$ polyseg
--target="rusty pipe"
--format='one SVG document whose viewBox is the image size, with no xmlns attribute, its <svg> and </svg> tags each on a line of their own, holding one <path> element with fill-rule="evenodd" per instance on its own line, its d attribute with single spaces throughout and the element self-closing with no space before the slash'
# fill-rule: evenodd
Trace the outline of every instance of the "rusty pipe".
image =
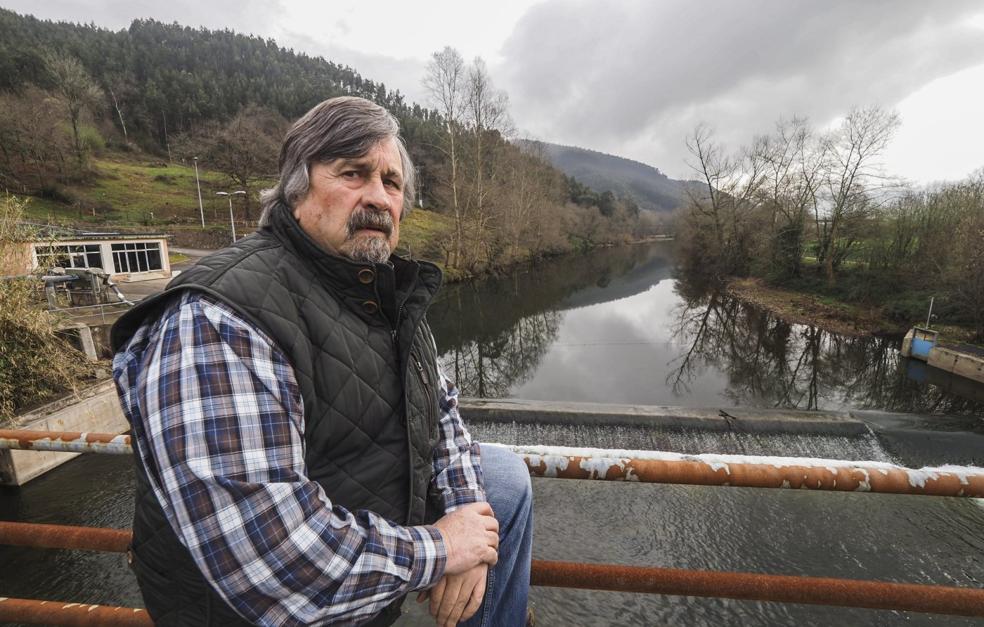
<svg viewBox="0 0 984 627">
<path fill-rule="evenodd" d="M 0 430 L 0 449 L 11 449 L 81 453 L 128 454 L 132 452 L 130 435 L 80 432 L 31 431 L 27 430 Z"/>
<path fill-rule="evenodd" d="M 984 589 L 977 589 L 915 584 L 904 584 L 858 580 L 625 566 L 610 564 L 590 564 L 533 560 L 530 585 L 660 594 L 716 597 L 777 602 L 800 603 L 976 616 L 984 616 Z M 127 530 L 0 522 L 0 543 L 43 548 L 65 548 L 125 552 L 132 533 Z M 0 621 L 11 620 L 0 604 Z M 63 605 L 56 602 L 21 601 L 26 603 Z M 107 608 L 114 611 L 126 608 Z"/>
<path fill-rule="evenodd" d="M 85 626 L 153 627 L 153 622 L 145 609 L 85 604 L 0 597 L 0 623 L 6 624 L 15 623 Z"/>
<path fill-rule="evenodd" d="M 38 548 L 65 549 L 76 549 L 115 552 L 126 552 L 132 537 L 132 532 L 127 529 L 117 529 L 30 523 L 0 521 L 0 544 Z"/>
<path fill-rule="evenodd" d="M 892 610 L 970 616 L 984 616 L 984 589 L 980 589 L 843 579 L 707 571 L 534 560 L 532 566 L 531 585 L 613 591 L 708 597 Z"/>
<path fill-rule="evenodd" d="M 941 496 L 984 497 L 984 467 L 946 466 L 915 469 L 880 462 L 728 455 L 691 455 L 650 451 L 627 451 L 539 446 L 509 446 L 513 451 L 522 457 L 534 476 L 574 479 L 614 480 L 678 484 L 768 488 L 793 488 Z"/>
<path fill-rule="evenodd" d="M 525 460 L 533 476 L 579 479 L 597 479 L 697 485 L 769 488 L 787 488 L 983 498 L 984 494 L 984 468 L 965 466 L 946 466 L 915 469 L 880 462 L 731 455 L 691 455 L 653 451 L 630 451 L 541 446 L 507 446 Z M 131 436 L 95 433 L 0 430 L 0 448 L 73 452 L 127 454 L 132 451 Z"/>
</svg>

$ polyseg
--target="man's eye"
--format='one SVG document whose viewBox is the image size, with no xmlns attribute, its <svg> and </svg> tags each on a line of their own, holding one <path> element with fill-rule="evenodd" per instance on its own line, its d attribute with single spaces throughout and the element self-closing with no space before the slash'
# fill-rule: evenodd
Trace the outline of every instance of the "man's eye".
<svg viewBox="0 0 984 627">
<path fill-rule="evenodd" d="M 401 188 L 400 183 L 396 181 L 391 179 L 388 179 L 384 181 L 385 185 L 391 188 L 396 190 L 400 190 Z"/>
<path fill-rule="evenodd" d="M 348 179 L 354 179 L 359 177 L 360 173 L 355 170 L 343 171 L 341 177 Z"/>
</svg>

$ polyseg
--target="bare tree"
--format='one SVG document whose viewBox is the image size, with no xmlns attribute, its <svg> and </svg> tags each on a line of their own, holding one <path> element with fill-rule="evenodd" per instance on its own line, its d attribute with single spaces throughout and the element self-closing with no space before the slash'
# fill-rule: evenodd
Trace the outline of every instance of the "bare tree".
<svg viewBox="0 0 984 627">
<path fill-rule="evenodd" d="M 251 221 L 251 192 L 256 182 L 263 178 L 275 176 L 280 144 L 287 127 L 287 121 L 276 112 L 254 105 L 249 105 L 238 114 L 213 137 L 206 140 L 205 156 L 214 168 L 224 173 L 234 185 L 247 192 L 245 199 L 245 220 Z"/>
<path fill-rule="evenodd" d="M 459 52 L 452 47 L 445 47 L 442 51 L 434 53 L 427 67 L 424 84 L 430 95 L 432 101 L 443 118 L 445 125 L 447 145 L 444 149 L 450 171 L 448 183 L 450 191 L 450 206 L 454 219 L 454 230 L 453 240 L 447 266 L 457 268 L 460 264 L 464 223 L 463 209 L 459 197 L 459 158 L 456 142 L 462 127 L 465 104 L 465 64 Z"/>
<path fill-rule="evenodd" d="M 822 265 L 828 284 L 834 284 L 836 267 L 846 255 L 855 240 L 845 227 L 853 219 L 863 218 L 866 211 L 871 205 L 870 190 L 880 186 L 884 180 L 877 160 L 889 143 L 900 123 L 899 114 L 877 107 L 853 109 L 838 128 L 824 139 L 824 166 L 822 185 L 825 195 L 824 202 L 816 204 L 815 219 L 818 243 L 818 262 Z"/>
<path fill-rule="evenodd" d="M 734 155 L 726 154 L 723 147 L 715 141 L 709 128 L 700 124 L 686 142 L 693 159 L 689 164 L 701 178 L 702 190 L 687 188 L 688 202 L 686 216 L 690 223 L 690 234 L 703 238 L 705 228 L 711 228 L 711 241 L 697 244 L 703 248 L 709 243 L 715 249 L 707 251 L 706 259 L 715 261 L 713 271 L 728 274 L 744 274 L 750 257 L 750 240 L 753 234 L 751 223 L 757 204 L 757 195 L 764 181 L 765 162 L 755 151 L 744 150 Z"/>
<path fill-rule="evenodd" d="M 19 94 L 0 94 L 0 111 L 5 112 L 0 118 L 0 182 L 5 188 L 27 192 L 41 189 L 61 176 L 66 169 L 66 158 L 73 150 L 72 142 L 63 129 L 61 105 L 55 98 L 35 87 L 29 87 Z"/>
<path fill-rule="evenodd" d="M 808 212 L 816 205 L 819 174 L 823 160 L 822 151 L 805 119 L 795 117 L 790 121 L 780 120 L 773 135 L 757 140 L 753 149 L 764 163 L 766 179 L 761 190 L 764 205 L 769 214 L 770 238 L 770 262 L 774 270 L 785 276 L 799 276 L 804 248 L 804 233 Z"/>
<path fill-rule="evenodd" d="M 471 179 L 473 191 L 469 200 L 470 210 L 466 212 L 473 215 L 475 241 L 485 246 L 487 261 L 491 263 L 493 237 L 488 233 L 492 214 L 489 205 L 490 189 L 498 174 L 497 148 L 501 145 L 499 139 L 510 131 L 511 125 L 508 115 L 508 97 L 505 92 L 495 88 L 483 60 L 477 57 L 467 71 L 465 102 L 465 119 L 471 131 L 473 175 Z"/>
<path fill-rule="evenodd" d="M 53 79 L 55 90 L 62 100 L 68 111 L 72 127 L 74 142 L 74 147 L 79 167 L 84 167 L 85 161 L 85 150 L 80 133 L 80 124 L 83 111 L 87 108 L 95 107 L 102 97 L 102 92 L 85 69 L 81 62 L 77 59 L 68 55 L 52 53 L 46 56 L 45 61 L 48 70 Z"/>
</svg>

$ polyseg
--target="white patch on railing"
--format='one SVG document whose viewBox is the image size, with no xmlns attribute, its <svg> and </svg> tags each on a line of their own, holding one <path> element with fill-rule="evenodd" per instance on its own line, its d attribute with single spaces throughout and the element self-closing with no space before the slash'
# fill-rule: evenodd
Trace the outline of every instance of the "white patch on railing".
<svg viewBox="0 0 984 627">
<path fill-rule="evenodd" d="M 586 458 L 652 461 L 688 461 L 705 463 L 715 469 L 731 464 L 752 464 L 773 466 L 778 469 L 791 467 L 808 468 L 822 468 L 836 475 L 840 470 L 852 470 L 866 473 L 866 485 L 870 490 L 870 472 L 880 472 L 885 477 L 891 472 L 899 471 L 907 473 L 912 487 L 924 487 L 927 481 L 939 479 L 941 474 L 951 475 L 967 486 L 970 478 L 984 476 L 984 467 L 947 465 L 914 469 L 883 462 L 859 460 L 843 460 L 816 458 L 722 454 L 704 454 L 694 455 L 670 452 L 533 445 L 509 445 L 499 444 L 522 456 L 530 457 L 531 462 L 549 457 L 582 457 Z"/>
</svg>

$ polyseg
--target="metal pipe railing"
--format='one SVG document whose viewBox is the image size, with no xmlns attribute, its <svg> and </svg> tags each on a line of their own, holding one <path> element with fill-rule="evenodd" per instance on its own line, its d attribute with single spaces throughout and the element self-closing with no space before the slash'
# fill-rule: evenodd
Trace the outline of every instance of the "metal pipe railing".
<svg viewBox="0 0 984 627">
<path fill-rule="evenodd" d="M 846 579 L 625 566 L 606 564 L 590 564 L 533 560 L 531 585 L 613 591 L 708 597 L 918 612 L 968 616 L 984 616 L 984 589 L 978 589 Z"/>
<path fill-rule="evenodd" d="M 132 453 L 131 436 L 101 433 L 16 430 L 0 430 L 0 449 L 47 451 L 79 453 L 128 454 Z"/>
<path fill-rule="evenodd" d="M 153 627 L 153 622 L 146 610 L 138 608 L 118 607 L 99 605 L 0 597 L 0 623 L 7 624 L 16 623 L 82 626 Z"/>
<path fill-rule="evenodd" d="M 652 451 L 633 451 L 541 446 L 509 446 L 513 451 L 524 459 L 534 476 L 589 480 L 613 480 L 696 485 L 768 488 L 782 488 L 982 498 L 984 494 L 984 468 L 968 466 L 945 466 L 914 469 L 881 462 L 710 454 L 693 455 Z"/>
<path fill-rule="evenodd" d="M 843 579 L 749 573 L 691 570 L 533 560 L 530 585 L 610 591 L 727 598 L 775 602 L 798 603 L 984 617 L 984 589 Z M 0 522 L 0 543 L 41 548 L 63 548 L 126 552 L 132 533 L 128 530 Z M 52 612 L 54 607 L 69 607 L 77 604 L 16 600 L 19 614 L 15 616 L 0 603 L 0 621 L 47 622 L 62 624 L 87 624 L 53 619 L 63 614 L 44 614 L 44 620 L 33 621 L 23 618 L 28 610 Z M 104 608 L 116 612 L 113 616 L 137 620 L 126 614 L 126 608 Z M 129 622 L 102 622 L 101 624 L 148 624 Z"/>
<path fill-rule="evenodd" d="M 523 458 L 533 476 L 575 479 L 614 480 L 695 485 L 770 488 L 782 488 L 984 498 L 984 468 L 968 466 L 946 466 L 915 469 L 880 462 L 801 458 L 725 455 L 694 455 L 649 451 L 634 451 L 538 446 L 506 446 Z M 130 436 L 94 433 L 0 430 L 0 449 L 9 449 L 126 454 L 132 452 Z"/>
<path fill-rule="evenodd" d="M 128 529 L 118 529 L 4 521 L 0 521 L 0 544 L 45 549 L 65 549 L 88 550 L 123 553 L 127 551 L 132 538 L 132 532 Z"/>
</svg>

